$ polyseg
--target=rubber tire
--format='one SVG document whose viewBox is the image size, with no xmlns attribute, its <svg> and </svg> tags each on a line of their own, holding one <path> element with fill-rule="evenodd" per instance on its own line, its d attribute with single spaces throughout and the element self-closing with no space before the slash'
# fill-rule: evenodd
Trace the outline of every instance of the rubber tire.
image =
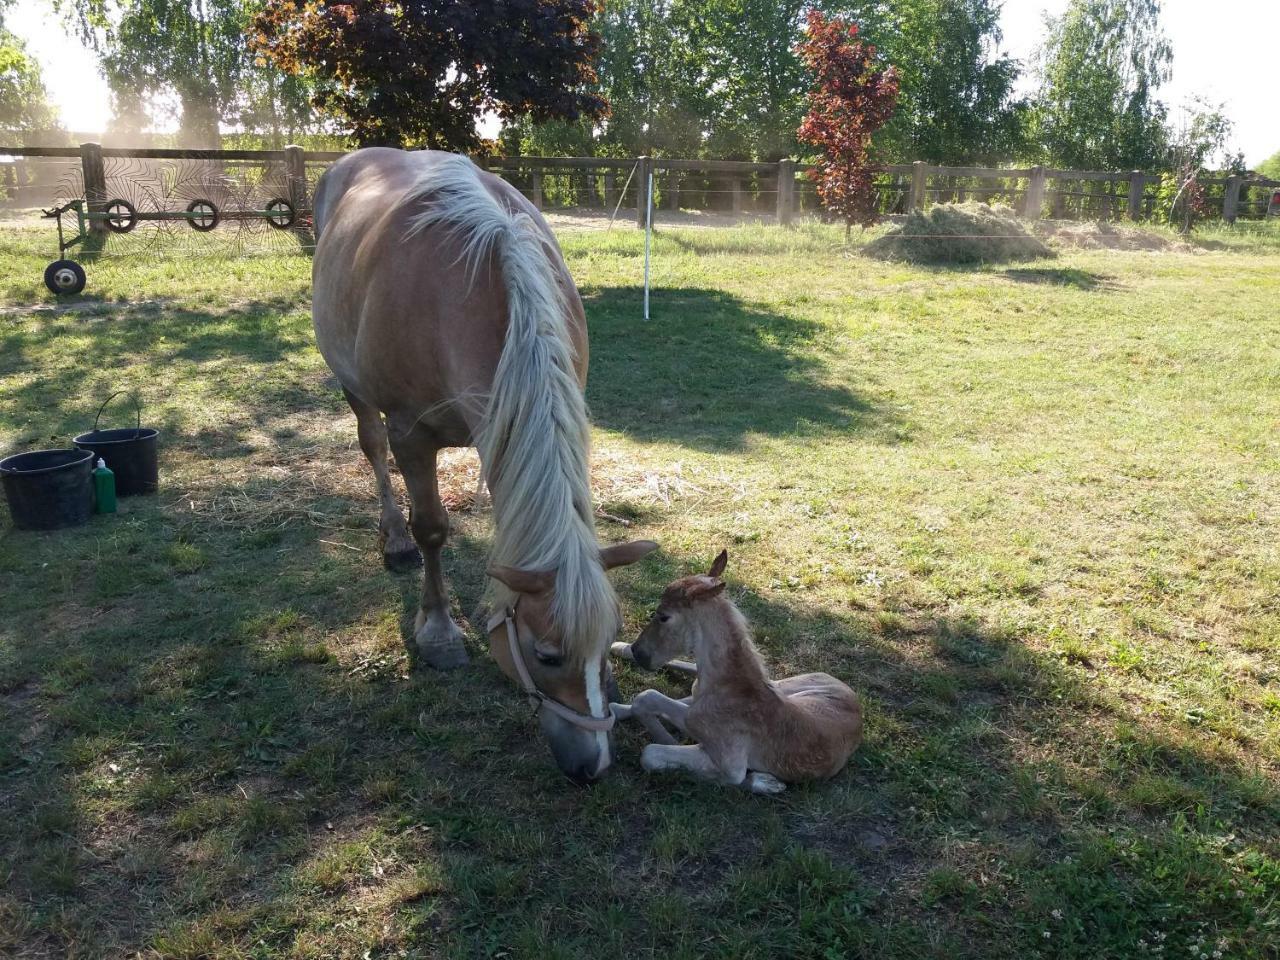
<svg viewBox="0 0 1280 960">
<path fill-rule="evenodd" d="M 187 213 L 194 213 L 196 207 L 201 205 L 206 206 L 212 211 L 212 221 L 207 224 L 200 224 L 192 218 L 187 221 L 191 228 L 199 232 L 208 232 L 216 228 L 220 221 L 220 213 L 216 205 L 212 201 L 202 198 L 197 198 L 189 203 L 186 209 Z"/>
<path fill-rule="evenodd" d="M 286 230 L 293 226 L 297 218 L 296 211 L 291 202 L 284 198 L 274 198 L 265 205 L 266 210 L 271 211 L 274 205 L 279 205 L 282 213 L 287 213 L 287 217 L 283 222 L 279 222 L 271 216 L 266 217 L 267 223 L 275 229 Z"/>
<path fill-rule="evenodd" d="M 133 230 L 138 223 L 137 208 L 130 202 L 121 198 L 114 198 L 105 205 L 106 210 L 116 205 L 123 206 L 128 214 L 128 219 L 122 224 L 114 223 L 109 219 L 102 221 L 108 231 L 118 234 L 125 234 Z"/>
<path fill-rule="evenodd" d="M 44 273 L 44 281 L 47 288 L 56 295 L 73 295 L 82 292 L 85 287 L 87 279 L 83 267 L 75 261 L 67 259 L 63 259 L 52 262 L 48 265 Z M 58 274 L 64 271 L 69 272 L 74 278 L 74 282 L 64 286 L 58 283 Z"/>
</svg>

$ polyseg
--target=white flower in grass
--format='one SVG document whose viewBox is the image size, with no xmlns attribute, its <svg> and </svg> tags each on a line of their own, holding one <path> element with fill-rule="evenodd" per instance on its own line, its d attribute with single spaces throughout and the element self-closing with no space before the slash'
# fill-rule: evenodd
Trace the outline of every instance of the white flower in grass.
<svg viewBox="0 0 1280 960">
<path fill-rule="evenodd" d="M 1055 909 L 1051 912 L 1051 916 L 1056 920 L 1061 920 L 1063 917 L 1063 911 L 1059 909 Z"/>
<path fill-rule="evenodd" d="M 1047 930 L 1042 931 L 1042 935 L 1044 939 L 1051 939 L 1051 931 Z"/>
<path fill-rule="evenodd" d="M 875 588 L 881 588 L 885 582 L 875 569 L 867 571 L 864 575 L 863 580 L 864 585 Z"/>
</svg>

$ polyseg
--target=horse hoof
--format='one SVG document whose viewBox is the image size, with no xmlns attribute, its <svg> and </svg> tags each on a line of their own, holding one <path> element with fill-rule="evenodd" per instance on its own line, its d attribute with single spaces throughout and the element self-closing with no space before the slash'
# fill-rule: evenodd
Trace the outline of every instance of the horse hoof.
<svg viewBox="0 0 1280 960">
<path fill-rule="evenodd" d="M 383 556 L 385 568 L 393 572 L 402 572 L 412 570 L 422 565 L 422 554 L 416 546 L 410 546 L 405 549 L 393 552 L 384 552 Z"/>
<path fill-rule="evenodd" d="M 437 670 L 450 670 L 462 667 L 469 663 L 469 657 L 466 651 L 461 631 L 450 618 L 444 618 L 443 623 L 433 619 L 418 623 L 415 632 L 415 644 L 421 660 L 428 666 Z"/>
</svg>

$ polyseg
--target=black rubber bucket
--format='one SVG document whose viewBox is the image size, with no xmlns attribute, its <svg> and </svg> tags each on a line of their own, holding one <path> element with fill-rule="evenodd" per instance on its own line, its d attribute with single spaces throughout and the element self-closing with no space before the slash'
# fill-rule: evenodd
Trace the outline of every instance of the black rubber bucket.
<svg viewBox="0 0 1280 960">
<path fill-rule="evenodd" d="M 94 458 L 92 451 L 75 449 L 37 451 L 18 454 L 0 460 L 0 476 L 15 528 L 26 530 L 47 530 L 83 524 L 88 521 L 93 511 L 94 499 L 92 477 Z"/>
<path fill-rule="evenodd" d="M 93 430 L 75 437 L 73 442 L 77 448 L 92 451 L 95 457 L 103 459 L 115 476 L 117 497 L 155 493 L 158 488 L 157 430 L 140 426 L 140 405 L 134 404 L 138 422 L 134 428 L 99 430 L 98 425 L 103 409 L 118 393 L 108 398 L 99 409 Z"/>
</svg>

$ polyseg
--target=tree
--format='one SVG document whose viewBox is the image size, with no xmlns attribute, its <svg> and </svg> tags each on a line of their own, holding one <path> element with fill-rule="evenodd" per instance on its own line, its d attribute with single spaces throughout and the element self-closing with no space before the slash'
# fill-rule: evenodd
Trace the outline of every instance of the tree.
<svg viewBox="0 0 1280 960">
<path fill-rule="evenodd" d="M 881 138 L 886 151 L 899 160 L 922 160 L 939 164 L 996 163 L 1021 153 L 1027 105 L 1012 95 L 1020 64 L 996 50 L 1001 38 L 999 0 L 859 0 L 838 5 L 843 13 L 859 22 L 864 40 L 875 45 L 898 72 L 901 94 L 897 110 Z"/>
<path fill-rule="evenodd" d="M 896 71 L 878 59 L 876 48 L 858 41 L 858 26 L 839 18 L 828 19 L 815 9 L 808 14 L 806 38 L 798 46 L 799 55 L 814 77 L 807 99 L 808 111 L 798 133 L 799 139 L 819 147 L 823 153 L 816 185 L 823 204 L 846 221 L 846 239 L 853 223 L 869 224 L 876 219 L 876 195 L 872 181 L 871 156 L 872 137 L 892 116 L 899 92 Z"/>
<path fill-rule="evenodd" d="M 1159 23 L 1159 0 L 1073 0 L 1060 18 L 1048 20 L 1048 37 L 1040 58 L 1040 87 L 1033 114 L 1034 139 L 1041 145 L 1044 160 L 1056 166 L 1078 169 L 1155 169 L 1167 158 L 1166 108 L 1154 95 L 1168 78 L 1173 54 Z"/>
<path fill-rule="evenodd" d="M 212 148 L 219 146 L 221 125 L 242 126 L 266 121 L 314 126 L 308 103 L 310 91 L 281 76 L 274 68 L 256 64 L 246 40 L 257 0 L 56 0 L 70 6 L 84 40 L 99 54 L 115 103 L 114 131 L 127 136 L 139 133 L 148 121 L 148 113 L 177 101 L 181 141 L 188 146 Z"/>
<path fill-rule="evenodd" d="M 262 56 L 286 72 L 311 78 L 317 83 L 316 106 L 338 119 L 361 144 L 420 145 L 452 149 L 474 149 L 481 144 L 474 124 L 487 111 L 509 121 L 528 113 L 535 121 L 602 116 L 606 102 L 590 89 L 596 78 L 593 67 L 600 39 L 588 26 L 596 0 L 405 0 L 397 5 L 367 0 L 268 0 L 255 21 L 254 47 Z"/>
<path fill-rule="evenodd" d="M 1280 180 L 1280 150 L 1261 163 L 1256 170 L 1263 177 L 1274 180 Z"/>
<path fill-rule="evenodd" d="M 602 37 L 595 92 L 611 106 L 607 118 L 588 124 L 532 123 L 525 117 L 504 129 L 503 141 L 510 150 L 527 153 L 573 152 L 632 156 L 642 154 L 773 160 L 795 153 L 795 131 L 802 117 L 806 75 L 793 47 L 800 37 L 807 3 L 801 0 L 604 0 L 593 24 Z"/>
<path fill-rule="evenodd" d="M 16 133 L 28 133 L 50 129 L 57 126 L 57 113 L 48 101 L 39 63 L 27 52 L 25 42 L 0 24 L 0 130 Z"/>
<path fill-rule="evenodd" d="M 1242 156 L 1229 150 L 1228 146 L 1234 125 L 1225 113 L 1225 104 L 1215 104 L 1202 97 L 1193 97 L 1185 103 L 1167 129 L 1168 155 L 1164 163 L 1173 170 L 1193 173 L 1198 170 L 1210 168 L 1236 173 L 1244 172 L 1245 167 Z"/>
</svg>

